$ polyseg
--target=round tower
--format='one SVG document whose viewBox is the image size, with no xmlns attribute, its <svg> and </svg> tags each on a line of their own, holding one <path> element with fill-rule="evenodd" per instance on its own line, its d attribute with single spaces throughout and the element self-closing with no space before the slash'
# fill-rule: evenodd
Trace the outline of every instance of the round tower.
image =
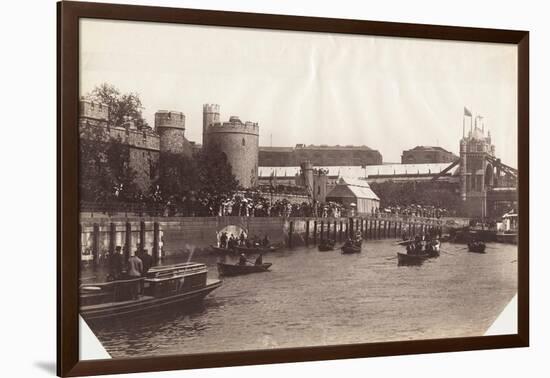
<svg viewBox="0 0 550 378">
<path fill-rule="evenodd" d="M 232 167 L 232 171 L 239 183 L 244 188 L 249 188 L 257 185 L 257 180 L 259 149 L 259 127 L 257 123 L 249 122 L 242 123 L 238 118 L 233 116 L 230 122 L 219 123 L 215 122 L 206 128 L 206 132 L 203 137 L 204 143 L 209 148 L 216 146 L 220 150 L 226 154 L 229 163 Z"/>
<path fill-rule="evenodd" d="M 206 136 L 208 127 L 216 123 L 220 123 L 220 106 L 217 104 L 203 104 L 203 139 L 202 143 L 204 148 L 206 145 Z"/>
<path fill-rule="evenodd" d="M 155 113 L 155 128 L 160 137 L 160 152 L 166 152 L 179 154 L 185 152 L 184 142 L 185 138 L 184 136 L 185 130 L 185 116 L 182 112 L 161 110 Z"/>
<path fill-rule="evenodd" d="M 313 194 L 313 166 L 311 161 L 307 160 L 300 164 L 301 166 L 302 171 L 304 180 L 304 184 L 307 189 L 309 193 Z"/>
</svg>

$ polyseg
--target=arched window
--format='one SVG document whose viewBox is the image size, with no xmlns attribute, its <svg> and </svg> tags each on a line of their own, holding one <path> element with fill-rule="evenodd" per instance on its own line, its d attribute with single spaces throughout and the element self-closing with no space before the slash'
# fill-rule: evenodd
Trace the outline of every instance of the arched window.
<svg viewBox="0 0 550 378">
<path fill-rule="evenodd" d="M 242 138 L 242 145 L 245 146 L 245 138 Z"/>
</svg>

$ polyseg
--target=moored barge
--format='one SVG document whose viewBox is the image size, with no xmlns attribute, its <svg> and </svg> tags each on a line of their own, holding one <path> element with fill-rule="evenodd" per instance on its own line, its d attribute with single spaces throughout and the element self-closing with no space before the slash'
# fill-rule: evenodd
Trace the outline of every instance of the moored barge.
<svg viewBox="0 0 550 378">
<path fill-rule="evenodd" d="M 172 265 L 152 267 L 143 278 L 120 280 L 109 282 L 80 285 L 80 313 L 86 321 L 96 321 L 125 316 L 136 315 L 144 312 L 167 308 L 173 306 L 181 311 L 187 305 L 200 301 L 211 292 L 222 285 L 222 281 L 218 279 L 212 280 L 207 278 L 207 268 L 205 264 L 188 262 Z"/>
</svg>

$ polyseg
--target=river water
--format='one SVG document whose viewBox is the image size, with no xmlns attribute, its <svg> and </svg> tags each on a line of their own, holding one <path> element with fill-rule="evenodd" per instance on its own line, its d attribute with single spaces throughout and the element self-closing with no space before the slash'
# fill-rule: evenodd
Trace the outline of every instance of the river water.
<svg viewBox="0 0 550 378">
<path fill-rule="evenodd" d="M 265 254 L 264 261 L 273 263 L 271 272 L 226 278 L 222 286 L 206 297 L 202 305 L 184 313 L 171 312 L 159 314 L 150 314 L 93 328 L 94 332 L 112 357 L 124 357 L 181 354 L 327 345 L 449 337 L 482 336 L 517 291 L 517 246 L 489 243 L 486 254 L 469 253 L 463 245 L 443 243 L 441 256 L 416 267 L 398 266 L 395 256 L 403 247 L 396 247 L 394 241 L 364 241 L 362 254 L 343 255 L 338 251 L 320 252 L 314 247 L 302 247 Z M 217 279 L 216 256 L 192 256 L 192 260 L 209 264 L 209 277 Z"/>
</svg>

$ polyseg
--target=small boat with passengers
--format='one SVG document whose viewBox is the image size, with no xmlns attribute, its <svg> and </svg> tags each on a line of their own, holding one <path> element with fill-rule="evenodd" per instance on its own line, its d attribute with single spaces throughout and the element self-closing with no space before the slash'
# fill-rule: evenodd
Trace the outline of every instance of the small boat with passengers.
<svg viewBox="0 0 550 378">
<path fill-rule="evenodd" d="M 330 251 L 334 250 L 335 246 L 335 241 L 333 240 L 324 240 L 323 242 L 322 240 L 318 246 L 318 250 L 322 252 L 325 251 Z"/>
<path fill-rule="evenodd" d="M 218 279 L 207 279 L 207 265 L 200 263 L 187 262 L 178 264 L 152 267 L 143 278 L 125 279 L 108 282 L 84 284 L 80 285 L 80 313 L 86 321 L 95 321 L 113 318 L 121 316 L 128 316 L 173 306 L 181 310 L 186 306 L 200 301 L 211 292 L 222 285 L 222 281 Z"/>
<path fill-rule="evenodd" d="M 362 247 L 362 240 L 360 239 L 353 240 L 353 242 L 350 238 L 350 240 L 346 241 L 342 247 L 341 248 L 342 254 L 348 254 L 361 253 Z"/>
<path fill-rule="evenodd" d="M 419 254 L 413 254 L 398 252 L 397 255 L 398 265 L 421 265 L 425 260 L 429 258 L 429 256 L 427 253 Z"/>
<path fill-rule="evenodd" d="M 478 253 L 485 253 L 486 246 L 485 243 L 484 243 L 480 241 L 472 241 L 468 243 L 468 250 L 469 252 Z"/>
<path fill-rule="evenodd" d="M 217 263 L 218 271 L 220 276 L 234 276 L 247 274 L 254 273 L 267 272 L 272 265 L 272 263 L 252 264 L 228 264 L 219 262 Z"/>
</svg>

